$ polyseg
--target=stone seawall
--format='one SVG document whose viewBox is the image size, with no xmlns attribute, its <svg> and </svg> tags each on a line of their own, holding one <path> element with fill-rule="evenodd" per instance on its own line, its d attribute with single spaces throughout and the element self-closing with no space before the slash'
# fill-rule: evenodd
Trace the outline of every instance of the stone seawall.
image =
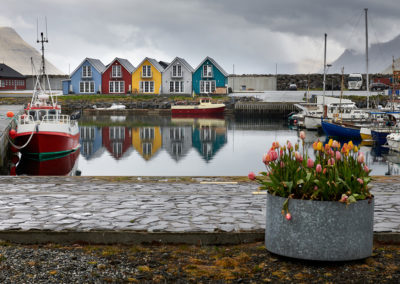
<svg viewBox="0 0 400 284">
<path fill-rule="evenodd" d="M 323 89 L 323 74 L 297 74 L 293 75 L 285 74 L 277 74 L 277 90 L 287 90 L 290 84 L 296 84 L 299 89 L 307 89 L 307 82 L 309 82 L 310 89 Z M 326 90 L 332 90 L 332 85 L 334 90 L 340 90 L 341 80 L 341 74 L 326 74 Z M 376 78 L 391 78 L 391 75 L 385 74 L 369 74 L 369 82 L 371 83 Z M 344 74 L 344 83 L 346 89 L 347 87 L 347 80 L 349 74 Z M 365 90 L 366 82 L 366 77 L 363 73 L 363 87 Z"/>
</svg>

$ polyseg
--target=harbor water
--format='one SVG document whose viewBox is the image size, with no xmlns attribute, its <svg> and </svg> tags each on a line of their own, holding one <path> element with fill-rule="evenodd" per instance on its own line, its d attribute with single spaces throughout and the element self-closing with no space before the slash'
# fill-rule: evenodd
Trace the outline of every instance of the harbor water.
<svg viewBox="0 0 400 284">
<path fill-rule="evenodd" d="M 245 176 L 251 171 L 257 173 L 266 169 L 261 158 L 267 152 L 274 140 L 284 145 L 288 139 L 293 143 L 300 142 L 299 136 L 299 130 L 290 128 L 287 123 L 286 119 L 273 119 L 266 117 L 239 116 L 206 118 L 159 116 L 133 116 L 86 115 L 79 120 L 80 134 L 80 150 L 71 154 L 44 161 L 38 161 L 10 152 L 10 163 L 6 164 L 8 173 L 12 175 L 72 175 L 97 176 Z M 360 144 L 360 150 L 364 152 L 368 167 L 372 169 L 372 175 L 400 175 L 400 154 L 392 153 L 383 148 L 375 148 Z M 306 150 L 313 157 L 312 143 L 317 140 L 326 141 L 325 134 L 314 131 L 306 131 Z"/>
</svg>

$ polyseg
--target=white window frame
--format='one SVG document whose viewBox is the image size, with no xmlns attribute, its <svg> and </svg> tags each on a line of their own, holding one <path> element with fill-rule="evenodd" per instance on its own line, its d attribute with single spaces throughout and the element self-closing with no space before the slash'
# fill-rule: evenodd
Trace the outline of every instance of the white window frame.
<svg viewBox="0 0 400 284">
<path fill-rule="evenodd" d="M 92 76 L 92 70 L 90 65 L 85 65 L 83 66 L 82 67 L 82 78 L 91 78 Z"/>
<path fill-rule="evenodd" d="M 109 81 L 109 93 L 125 93 L 125 82 L 123 81 Z"/>
<path fill-rule="evenodd" d="M 112 71 L 111 75 L 112 73 L 111 77 L 114 78 L 118 78 L 122 77 L 122 70 L 121 65 L 113 65 L 112 67 Z"/>
<path fill-rule="evenodd" d="M 204 75 L 201 77 L 206 78 L 212 78 L 213 76 L 213 70 L 212 65 L 203 65 L 202 75 Z"/>
<path fill-rule="evenodd" d="M 216 80 L 201 80 L 200 83 L 200 93 L 213 93 L 216 89 Z"/>
<path fill-rule="evenodd" d="M 182 80 L 172 80 L 174 81 L 170 81 L 170 93 L 184 93 L 184 81 Z"/>
<path fill-rule="evenodd" d="M 94 81 L 80 81 L 79 84 L 79 89 L 80 93 L 94 93 L 95 91 L 95 86 Z"/>
<path fill-rule="evenodd" d="M 151 65 L 143 65 L 142 68 L 142 77 L 147 78 L 148 78 L 152 77 L 151 70 Z"/>
<path fill-rule="evenodd" d="M 173 77 L 182 77 L 182 66 L 179 64 L 175 64 L 177 65 L 173 65 L 172 76 Z"/>
<path fill-rule="evenodd" d="M 140 81 L 139 84 L 140 92 L 143 93 L 154 93 L 154 81 Z"/>
</svg>

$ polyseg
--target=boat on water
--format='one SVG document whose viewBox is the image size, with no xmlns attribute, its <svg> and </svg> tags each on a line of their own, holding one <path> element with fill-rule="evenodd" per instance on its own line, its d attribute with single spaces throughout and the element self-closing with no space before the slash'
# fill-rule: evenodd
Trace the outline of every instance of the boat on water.
<svg viewBox="0 0 400 284">
<path fill-rule="evenodd" d="M 56 97 L 52 93 L 48 77 L 45 72 L 44 49 L 44 43 L 49 41 L 41 34 L 42 54 L 42 59 L 40 71 L 37 75 L 31 101 L 24 110 L 23 114 L 14 117 L 15 123 L 15 127 L 9 131 L 9 135 L 13 141 L 10 141 L 13 147 L 20 151 L 24 155 L 34 156 L 38 159 L 44 159 L 52 156 L 66 154 L 75 151 L 79 148 L 79 129 L 77 121 L 78 116 L 72 116 L 61 113 L 61 107 L 57 102 Z"/>
<path fill-rule="evenodd" d="M 210 98 L 200 98 L 199 103 L 195 105 L 193 105 L 175 104 L 171 106 L 171 111 L 172 115 L 191 115 L 216 114 L 220 114 L 222 115 L 225 109 L 225 104 L 221 103 L 213 103 Z"/>
<path fill-rule="evenodd" d="M 93 109 L 98 110 L 125 110 L 126 108 L 126 106 L 122 104 L 116 103 L 111 103 L 113 104 L 109 107 L 105 108 L 99 108 L 95 105 L 93 105 Z"/>
<path fill-rule="evenodd" d="M 321 125 L 323 130 L 328 137 L 345 137 L 349 139 L 350 141 L 351 139 L 360 140 L 361 138 L 360 131 L 361 127 L 352 124 L 348 124 L 344 122 L 332 121 L 330 121 L 322 119 L 321 121 Z"/>
<path fill-rule="evenodd" d="M 392 133 L 388 135 L 387 135 L 386 139 L 387 141 L 387 145 L 389 149 L 398 152 L 400 152 L 400 132 L 395 132 L 397 133 Z"/>
<path fill-rule="evenodd" d="M 386 144 L 387 140 L 386 138 L 389 134 L 400 131 L 400 113 L 396 112 L 390 112 L 392 113 L 387 112 L 389 113 L 385 113 L 385 117 L 384 121 L 382 121 L 371 126 L 371 134 L 372 138 L 377 145 L 382 145 Z"/>
</svg>

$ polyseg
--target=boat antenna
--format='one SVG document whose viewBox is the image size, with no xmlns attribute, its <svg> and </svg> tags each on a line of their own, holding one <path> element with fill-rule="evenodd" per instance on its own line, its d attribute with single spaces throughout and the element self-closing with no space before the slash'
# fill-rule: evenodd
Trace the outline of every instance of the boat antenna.
<svg viewBox="0 0 400 284">
<path fill-rule="evenodd" d="M 365 24 L 366 42 L 366 82 L 367 100 L 367 109 L 369 109 L 369 73 L 368 66 L 369 68 L 368 57 L 368 19 L 367 15 L 368 11 L 368 8 L 365 8 Z"/>
<path fill-rule="evenodd" d="M 326 78 L 326 47 L 327 39 L 327 35 L 325 32 L 324 37 L 324 65 L 323 72 L 324 70 L 323 79 L 323 107 L 325 104 L 325 94 Z"/>
</svg>

